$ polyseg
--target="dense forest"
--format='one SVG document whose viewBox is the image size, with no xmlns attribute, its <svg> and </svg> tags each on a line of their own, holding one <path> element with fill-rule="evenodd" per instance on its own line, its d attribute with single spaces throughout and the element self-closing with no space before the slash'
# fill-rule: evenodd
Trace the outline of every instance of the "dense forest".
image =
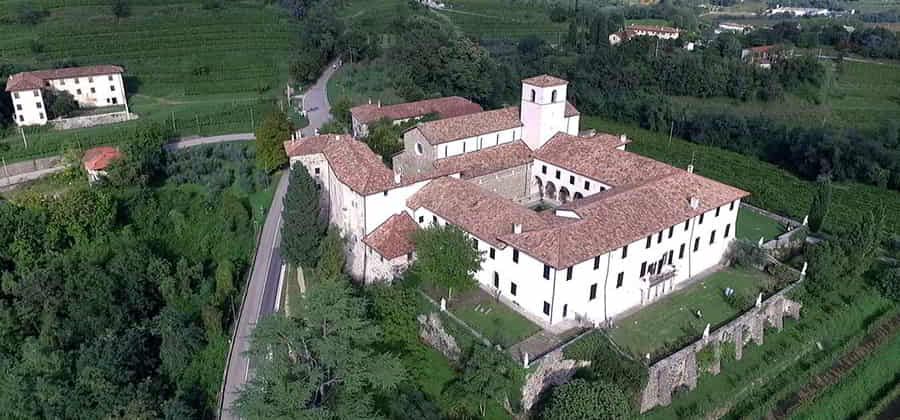
<svg viewBox="0 0 900 420">
<path fill-rule="evenodd" d="M 0 204 L 0 266 L 2 273 L 0 296 L 0 407 L 5 418 L 176 419 L 212 417 L 223 371 L 229 332 L 255 235 L 247 195 L 267 186 L 267 175 L 231 163 L 235 157 L 253 162 L 252 146 L 226 145 L 207 147 L 166 156 L 159 148 L 167 134 L 157 127 L 136 127 L 125 158 L 111 169 L 108 183 L 88 187 L 84 174 L 75 169 L 54 183 L 52 194 L 21 192 Z"/>
</svg>

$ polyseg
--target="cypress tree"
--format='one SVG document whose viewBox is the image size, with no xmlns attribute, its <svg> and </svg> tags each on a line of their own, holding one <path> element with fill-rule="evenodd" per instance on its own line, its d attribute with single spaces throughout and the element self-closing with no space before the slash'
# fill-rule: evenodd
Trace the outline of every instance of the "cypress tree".
<svg viewBox="0 0 900 420">
<path fill-rule="evenodd" d="M 286 261 L 306 267 L 315 267 L 319 254 L 319 246 L 325 231 L 326 226 L 320 218 L 319 194 L 315 182 L 304 167 L 299 166 L 290 170 L 290 182 L 283 201 L 284 205 L 282 212 L 283 225 L 281 233 L 282 239 L 281 252 Z"/>
<path fill-rule="evenodd" d="M 825 177 L 819 179 L 817 187 L 809 212 L 809 218 L 808 223 L 811 231 L 818 232 L 822 229 L 829 210 L 831 199 L 831 183 L 829 178 Z"/>
</svg>

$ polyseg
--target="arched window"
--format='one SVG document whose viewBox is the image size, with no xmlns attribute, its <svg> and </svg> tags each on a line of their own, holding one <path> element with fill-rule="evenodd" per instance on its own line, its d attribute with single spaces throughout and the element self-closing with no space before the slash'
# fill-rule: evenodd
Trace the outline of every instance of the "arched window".
<svg viewBox="0 0 900 420">
<path fill-rule="evenodd" d="M 536 100 L 536 92 L 533 88 L 531 91 L 531 102 L 535 102 Z"/>
<path fill-rule="evenodd" d="M 553 103 L 557 102 L 557 91 L 555 90 L 553 90 L 551 94 L 551 102 Z"/>
</svg>

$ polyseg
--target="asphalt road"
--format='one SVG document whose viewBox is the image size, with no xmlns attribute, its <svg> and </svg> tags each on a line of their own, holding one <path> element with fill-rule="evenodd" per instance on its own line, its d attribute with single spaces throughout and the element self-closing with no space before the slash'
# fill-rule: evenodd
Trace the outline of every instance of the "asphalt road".
<svg viewBox="0 0 900 420">
<path fill-rule="evenodd" d="M 273 313 L 275 304 L 279 294 L 278 285 L 282 262 L 279 250 L 280 229 L 284 195 L 290 177 L 286 174 L 280 179 L 257 246 L 257 250 L 251 275 L 226 364 L 220 411 L 220 420 L 235 420 L 239 418 L 230 410 L 241 388 L 252 375 L 252 367 L 250 361 L 244 354 L 249 348 L 249 338 L 258 320 Z M 327 97 L 327 82 L 336 69 L 330 64 L 314 85 L 305 93 L 303 105 L 310 123 L 301 133 L 305 136 L 314 135 L 315 131 L 330 119 L 330 107 Z"/>
</svg>

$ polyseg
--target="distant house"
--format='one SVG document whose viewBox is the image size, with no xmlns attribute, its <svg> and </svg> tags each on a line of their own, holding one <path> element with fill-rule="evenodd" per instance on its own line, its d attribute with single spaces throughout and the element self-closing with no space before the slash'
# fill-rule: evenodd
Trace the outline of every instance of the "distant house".
<svg viewBox="0 0 900 420">
<path fill-rule="evenodd" d="M 401 124 L 410 120 L 420 119 L 429 114 L 435 114 L 440 118 L 449 118 L 476 113 L 483 111 L 481 106 L 462 97 L 454 96 L 386 106 L 382 106 L 379 101 L 375 106 L 371 103 L 351 108 L 352 129 L 354 137 L 364 137 L 368 135 L 368 126 L 382 119 L 386 119 L 396 124 Z"/>
<path fill-rule="evenodd" d="M 88 174 L 89 181 L 93 183 L 98 181 L 107 175 L 106 171 L 111 164 L 116 160 L 122 157 L 122 153 L 117 148 L 106 146 L 102 146 L 87 150 L 82 158 L 83 166 Z"/>
<path fill-rule="evenodd" d="M 610 45 L 616 45 L 638 36 L 645 36 L 654 37 L 662 39 L 678 39 L 682 30 L 671 27 L 643 25 L 628 25 L 625 30 L 613 33 L 609 35 L 609 41 Z"/>
<path fill-rule="evenodd" d="M 787 58 L 787 54 L 781 45 L 766 45 L 743 49 L 741 53 L 741 58 L 743 62 L 756 65 L 761 68 L 767 69 L 771 68 L 771 65 L 782 59 Z"/>
<path fill-rule="evenodd" d="M 719 24 L 717 28 L 714 32 L 717 34 L 724 32 L 731 32 L 744 34 L 749 32 L 755 28 L 752 25 L 740 24 L 732 22 L 724 22 Z"/>
<path fill-rule="evenodd" d="M 111 65 L 98 65 L 86 67 L 76 67 L 18 73 L 10 76 L 6 85 L 6 91 L 10 93 L 15 111 L 14 119 L 19 126 L 46 124 L 48 120 L 47 105 L 42 92 L 48 89 L 69 92 L 82 107 L 97 107 L 117 105 L 125 105 L 127 110 L 125 90 L 122 75 L 124 71 L 122 67 Z"/>
<path fill-rule="evenodd" d="M 833 13 L 830 10 L 821 8 L 788 7 L 782 7 L 780 5 L 774 8 L 767 9 L 764 14 L 767 15 L 789 14 L 795 17 L 827 16 Z"/>
</svg>

